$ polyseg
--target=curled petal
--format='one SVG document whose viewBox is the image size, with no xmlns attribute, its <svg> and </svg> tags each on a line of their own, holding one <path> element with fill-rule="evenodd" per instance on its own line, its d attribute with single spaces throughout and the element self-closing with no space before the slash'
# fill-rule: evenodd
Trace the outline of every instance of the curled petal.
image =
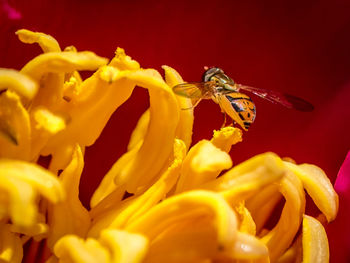
<svg viewBox="0 0 350 263">
<path fill-rule="evenodd" d="M 279 193 L 277 184 L 273 184 L 265 187 L 259 191 L 253 196 L 248 199 L 246 203 L 248 209 L 253 217 L 256 224 L 257 233 L 261 233 L 260 232 L 272 213 L 277 204 L 279 203 L 283 196 Z"/>
<path fill-rule="evenodd" d="M 232 162 L 230 156 L 225 152 L 216 147 L 210 142 L 206 140 L 202 140 L 192 147 L 189 152 L 184 161 L 181 173 L 181 176 L 177 185 L 176 193 L 178 193 L 199 187 L 203 184 L 216 178 L 223 169 L 227 169 L 232 166 Z"/>
<path fill-rule="evenodd" d="M 137 85 L 148 89 L 150 97 L 150 122 L 143 143 L 132 162 L 117 173 L 122 177 L 116 177 L 115 182 L 118 183 L 126 182 L 128 192 L 133 193 L 140 191 L 144 191 L 145 188 L 149 187 L 151 182 L 163 166 L 171 153 L 173 147 L 172 143 L 175 138 L 175 133 L 179 118 L 179 110 L 177 106 L 176 99 L 170 88 L 163 82 L 160 75 L 157 77 L 159 73 L 152 70 L 141 70 L 125 74 L 125 78 L 133 82 Z"/>
<path fill-rule="evenodd" d="M 262 240 L 267 246 L 269 250 L 270 258 L 272 262 L 278 259 L 291 244 L 299 228 L 301 223 L 302 217 L 305 211 L 305 196 L 301 181 L 292 173 L 286 173 L 284 177 L 281 181 L 280 188 L 279 190 L 283 195 L 286 201 L 279 220 L 276 226 L 263 237 Z"/>
<path fill-rule="evenodd" d="M 137 197 L 133 197 L 126 199 L 119 203 L 115 203 L 114 199 L 105 199 L 95 207 L 92 209 L 91 214 L 94 219 L 93 225 L 89 232 L 89 236 L 96 237 L 103 228 L 123 228 L 125 227 L 140 216 L 145 213 L 152 207 L 158 203 L 169 191 L 175 184 L 179 175 L 182 162 L 185 155 L 186 146 L 183 141 L 176 139 L 174 146 L 174 160 L 167 170 L 163 173 L 159 180 L 144 193 Z"/>
<path fill-rule="evenodd" d="M 303 218 L 302 244 L 303 250 L 303 262 L 308 263 L 325 263 L 329 262 L 329 251 L 327 235 L 325 230 L 321 223 L 316 219 L 310 216 L 304 215 Z"/>
<path fill-rule="evenodd" d="M 137 193 L 142 192 L 154 182 L 159 173 L 167 161 L 172 151 L 172 143 L 175 138 L 175 132 L 179 117 L 179 110 L 177 106 L 176 98 L 170 89 L 164 82 L 158 72 L 151 70 L 138 70 L 134 71 L 123 71 L 117 72 L 117 77 L 110 77 L 118 83 L 120 81 L 119 91 L 123 86 L 126 88 L 131 88 L 130 92 L 135 85 L 148 89 L 150 96 L 150 119 L 147 131 L 142 142 L 138 149 L 133 148 L 119 159 L 108 173 L 95 193 L 91 201 L 93 207 L 101 200 L 112 192 L 116 188 L 125 185 L 126 189 L 129 193 Z M 110 187 L 114 183 L 110 180 L 114 180 L 116 187 Z"/>
<path fill-rule="evenodd" d="M 91 52 L 86 51 L 84 52 L 51 52 L 42 54 L 34 58 L 23 67 L 20 72 L 29 76 L 41 84 L 41 88 L 38 92 L 32 103 L 32 107 L 40 106 L 45 106 L 50 109 L 56 110 L 65 106 L 63 90 L 64 78 L 64 73 L 74 72 L 76 70 L 94 70 L 107 63 L 107 59 L 98 56 Z"/>
<path fill-rule="evenodd" d="M 272 153 L 266 153 L 254 157 L 234 167 L 230 170 L 220 177 L 202 186 L 202 188 L 222 193 L 229 202 L 237 201 L 248 198 L 250 196 L 267 185 L 277 181 L 282 178 L 285 172 L 285 169 L 281 160 L 278 156 Z"/>
<path fill-rule="evenodd" d="M 5 92 L 0 94 L 0 157 L 7 158 L 15 158 L 25 160 L 29 160 L 30 156 L 31 147 L 30 143 L 31 135 L 30 119 L 27 110 L 23 106 L 18 95 L 12 91 L 8 90 Z"/>
<path fill-rule="evenodd" d="M 79 93 L 73 98 L 69 102 L 65 101 L 59 109 L 59 112 L 65 112 L 68 118 L 69 122 L 65 130 L 51 138 L 42 153 L 46 155 L 56 151 L 64 144 L 74 145 L 77 143 L 82 146 L 88 146 L 93 144 L 100 134 L 113 112 L 123 103 L 128 99 L 135 85 L 120 79 L 121 76 L 116 68 L 107 66 L 101 68 L 92 76 L 84 81 L 79 87 Z M 120 76 L 117 80 L 113 81 L 113 76 Z"/>
<path fill-rule="evenodd" d="M 61 50 L 59 45 L 57 41 L 51 36 L 43 33 L 30 31 L 31 30 L 21 29 L 15 32 L 21 42 L 29 44 L 38 43 L 41 48 L 42 48 L 43 52 L 60 52 Z"/>
<path fill-rule="evenodd" d="M 128 146 L 128 151 L 129 151 L 139 144 L 140 142 L 142 143 L 147 132 L 148 127 L 150 119 L 150 111 L 148 108 L 142 115 L 138 121 L 138 122 L 133 132 L 132 132 Z"/>
<path fill-rule="evenodd" d="M 36 57 L 25 65 L 21 70 L 21 73 L 31 76 L 34 80 L 40 81 L 43 75 L 47 73 L 68 73 L 77 70 L 95 70 L 103 65 L 107 64 L 108 60 L 104 58 L 98 56 L 92 52 L 88 51 L 77 52 L 73 52 L 51 52 L 42 54 Z"/>
<path fill-rule="evenodd" d="M 67 234 L 73 234 L 81 237 L 85 236 L 90 225 L 90 217 L 88 211 L 84 208 L 79 199 L 79 186 L 80 178 L 83 168 L 84 163 L 83 159 L 83 155 L 80 147 L 77 144 L 71 157 L 71 161 L 68 166 L 64 169 L 59 178 L 64 189 L 67 194 L 66 200 L 50 208 L 49 213 L 49 221 L 50 231 L 48 239 L 48 246 L 52 248 L 57 240 L 61 237 Z"/>
<path fill-rule="evenodd" d="M 180 117 L 178 125 L 176 130 L 176 134 L 177 138 L 181 139 L 186 143 L 187 149 L 190 147 L 192 140 L 192 132 L 194 119 L 193 110 L 191 99 L 181 96 L 176 96 L 177 101 L 180 109 Z M 165 73 L 165 80 L 170 88 L 174 87 L 176 85 L 184 82 L 182 78 L 176 70 L 168 66 L 162 66 Z"/>
<path fill-rule="evenodd" d="M 296 165 L 285 161 L 285 165 L 298 176 L 303 183 L 306 190 L 313 200 L 317 206 L 326 217 L 329 223 L 331 221 L 336 217 L 338 209 L 338 196 L 333 187 L 329 179 L 325 173 L 318 167 L 313 165 L 308 164 Z"/>
<path fill-rule="evenodd" d="M 223 250 L 230 246 L 235 238 L 237 227 L 237 220 L 234 212 L 226 202 L 220 195 L 207 191 L 190 191 L 166 199 L 157 205 L 151 208 L 148 212 L 137 218 L 129 225 L 125 229 L 129 231 L 140 233 L 146 236 L 151 240 L 155 239 L 160 234 L 165 231 L 170 227 L 174 225 L 183 223 L 184 221 L 202 218 L 204 221 L 206 218 L 215 229 L 215 239 L 217 243 L 217 248 Z"/>
<path fill-rule="evenodd" d="M 136 155 L 142 145 L 142 141 L 133 148 L 126 153 L 120 158 L 118 160 L 112 167 L 109 171 L 103 178 L 99 186 L 95 191 L 90 201 L 90 206 L 93 208 L 97 206 L 101 202 L 108 202 L 107 198 L 108 199 L 116 201 L 120 201 L 125 193 L 126 187 L 126 183 L 121 183 L 117 186 L 114 182 L 114 179 L 117 173 L 125 167 L 128 163 L 132 162 L 132 160 Z M 103 206 L 105 204 L 100 204 Z"/>
<path fill-rule="evenodd" d="M 54 203 L 61 202 L 64 198 L 64 192 L 59 182 L 55 176 L 48 171 L 35 164 L 24 162 L 24 161 L 1 159 L 0 162 L 0 186 L 9 196 L 10 208 L 9 212 L 13 223 L 22 226 L 27 227 L 35 224 L 37 214 L 36 197 L 38 193 L 39 193 L 49 200 Z"/>
<path fill-rule="evenodd" d="M 30 100 L 35 96 L 38 90 L 38 84 L 29 77 L 21 73 L 16 70 L 10 69 L 2 69 L 1 67 L 0 72 L 0 91 L 7 89 L 15 91 L 17 94 L 22 96 Z"/>
<path fill-rule="evenodd" d="M 148 243 L 146 238 L 137 234 L 133 234 L 123 231 L 110 229 L 106 229 L 101 234 L 100 238 L 96 240 L 91 238 L 84 240 L 73 235 L 68 235 L 63 237 L 55 244 L 54 251 L 55 255 L 61 262 L 72 263 L 93 263 L 97 262 L 112 263 L 133 263 L 142 262 L 144 256 L 147 251 Z M 52 259 L 53 262 L 56 262 Z"/>
</svg>

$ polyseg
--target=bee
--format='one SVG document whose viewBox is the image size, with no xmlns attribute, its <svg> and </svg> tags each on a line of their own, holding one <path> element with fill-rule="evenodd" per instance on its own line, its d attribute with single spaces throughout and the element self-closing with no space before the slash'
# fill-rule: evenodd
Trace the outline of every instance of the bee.
<svg viewBox="0 0 350 263">
<path fill-rule="evenodd" d="M 224 112 L 225 116 L 224 126 L 226 122 L 226 114 L 230 116 L 234 122 L 238 123 L 245 131 L 247 131 L 256 118 L 256 108 L 254 103 L 248 95 L 241 93 L 246 91 L 254 94 L 273 103 L 277 103 L 288 108 L 303 111 L 313 111 L 313 106 L 308 102 L 295 96 L 275 91 L 256 88 L 239 84 L 225 74 L 222 69 L 215 67 L 209 68 L 205 67 L 205 71 L 202 78 L 202 82 L 192 82 L 179 84 L 173 87 L 174 93 L 178 95 L 193 99 L 193 108 L 203 99 L 211 99 L 215 102 L 220 105 L 222 111 Z"/>
</svg>

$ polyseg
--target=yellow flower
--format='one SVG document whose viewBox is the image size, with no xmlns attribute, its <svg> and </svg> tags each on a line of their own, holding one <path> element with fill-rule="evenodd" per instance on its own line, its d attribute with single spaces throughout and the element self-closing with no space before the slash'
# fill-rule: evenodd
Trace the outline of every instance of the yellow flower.
<svg viewBox="0 0 350 263">
<path fill-rule="evenodd" d="M 175 96 L 171 88 L 184 81 L 172 67 L 164 66 L 165 80 L 155 69 L 143 69 L 119 47 L 111 62 L 88 51 L 77 51 L 72 45 L 62 51 L 57 41 L 49 35 L 20 29 L 17 34 L 22 43 L 38 43 L 44 52 L 30 61 L 20 70 L 0 69 L 0 215 L 0 260 L 6 262 L 21 262 L 23 254 L 22 245 L 32 239 L 39 241 L 44 239 L 51 254 L 47 262 L 151 262 L 293 262 L 298 259 L 304 262 L 327 262 L 329 257 L 327 236 L 322 224 L 334 220 L 338 210 L 338 197 L 324 172 L 316 166 L 307 164 L 298 165 L 282 159 L 274 153 L 262 153 L 234 167 L 229 153 L 232 147 L 242 140 L 242 130 L 232 127 L 226 127 L 214 132 L 211 140 L 203 140 L 191 146 L 194 116 L 191 99 Z M 91 198 L 91 209 L 87 210 L 79 201 L 79 184 L 84 165 L 84 147 L 94 144 L 113 112 L 129 98 L 135 86 L 147 89 L 150 97 L 150 107 L 143 113 L 131 135 L 126 153 L 117 160 L 105 176 Z M 306 214 L 305 189 L 326 219 L 321 221 Z M 40 156 L 51 156 L 48 168 L 38 166 Z M 279 221 L 271 228 L 266 227 L 273 214 L 280 212 Z M 96 70 L 89 78 L 82 80 L 79 70 Z M 274 208 L 284 199 L 282 212 Z"/>
</svg>

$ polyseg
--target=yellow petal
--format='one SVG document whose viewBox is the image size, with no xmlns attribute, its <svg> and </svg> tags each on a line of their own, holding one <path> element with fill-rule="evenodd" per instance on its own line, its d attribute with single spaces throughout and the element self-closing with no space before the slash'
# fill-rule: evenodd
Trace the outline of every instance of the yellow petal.
<svg viewBox="0 0 350 263">
<path fill-rule="evenodd" d="M 210 142 L 206 140 L 202 140 L 192 147 L 189 152 L 184 161 L 181 173 L 181 176 L 177 185 L 176 192 L 177 193 L 193 189 L 198 188 L 203 184 L 216 178 L 222 170 L 230 168 L 232 166 L 232 162 L 230 156 L 225 152 L 216 147 Z"/>
<path fill-rule="evenodd" d="M 41 107 L 33 110 L 33 117 L 35 121 L 35 129 L 39 130 L 43 130 L 51 134 L 55 134 L 65 129 L 66 127 L 65 119 L 60 116 L 56 115 L 46 108 Z"/>
<path fill-rule="evenodd" d="M 121 263 L 126 262 L 134 263 L 141 262 L 147 250 L 148 243 L 146 238 L 140 235 L 117 230 L 106 229 L 101 234 L 101 236 L 98 240 L 90 238 L 85 240 L 73 235 L 68 235 L 61 238 L 55 245 L 54 251 L 55 255 L 59 260 L 59 262 L 72 263 L 94 263 L 98 262 L 109 263 Z M 51 259 L 54 263 L 54 259 Z"/>
<path fill-rule="evenodd" d="M 83 51 L 81 52 L 55 52 L 45 53 L 38 56 L 33 59 L 29 62 L 21 69 L 21 73 L 31 76 L 35 80 L 40 81 L 43 75 L 47 73 L 65 73 L 71 72 L 77 70 L 95 70 L 108 62 L 107 58 L 103 58 L 98 56 L 92 52 L 88 51 Z"/>
<path fill-rule="evenodd" d="M 277 184 L 271 184 L 258 191 L 255 195 L 251 197 L 247 200 L 246 205 L 250 212 L 253 217 L 256 224 L 257 233 L 261 233 L 260 232 L 272 213 L 276 206 L 280 201 L 282 199 L 282 195 L 279 193 Z"/>
<path fill-rule="evenodd" d="M 107 71 L 117 73 L 117 69 L 110 67 L 104 67 L 99 70 L 91 77 L 85 80 L 80 87 L 81 93 L 73 101 L 73 99 L 68 103 L 63 100 L 64 102 L 59 110 L 65 112 L 68 117 L 69 115 L 69 122 L 65 130 L 51 138 L 42 152 L 42 154 L 47 155 L 56 151 L 63 145 L 74 145 L 77 143 L 82 146 L 88 146 L 94 143 L 102 131 L 108 120 L 114 111 L 130 96 L 134 86 L 132 83 L 126 83 L 126 81 L 119 78 L 116 82 L 111 83 L 101 78 L 102 72 Z M 93 118 L 94 122 L 91 121 Z"/>
<path fill-rule="evenodd" d="M 252 261 L 260 259 L 267 258 L 269 254 L 268 250 L 264 243 L 252 235 L 247 234 L 239 232 L 238 231 L 236 239 L 232 246 L 231 250 L 226 250 L 225 252 L 221 252 L 215 257 L 220 258 L 235 260 L 252 260 Z"/>
<path fill-rule="evenodd" d="M 124 49 L 118 47 L 116 51 L 115 52 L 115 56 L 111 61 L 109 65 L 115 67 L 120 70 L 135 70 L 140 69 L 140 66 L 138 62 L 134 60 L 129 56 L 126 55 Z"/>
<path fill-rule="evenodd" d="M 114 178 L 116 186 L 126 185 L 126 189 L 129 193 L 144 192 L 156 178 L 171 154 L 172 150 L 172 143 L 175 137 L 175 132 L 179 117 L 179 112 L 174 94 L 164 82 L 156 71 L 150 70 L 139 70 L 135 71 L 122 71 L 118 73 L 118 77 L 122 83 L 119 89 L 123 86 L 138 86 L 148 88 L 150 96 L 150 122 L 142 144 L 139 149 L 132 149 L 120 158 L 104 179 L 92 198 L 92 207 L 114 190 L 110 187 L 112 182 L 110 180 Z M 119 164 L 123 161 L 123 165 Z"/>
<path fill-rule="evenodd" d="M 62 116 L 55 114 L 47 108 L 41 106 L 35 108 L 31 110 L 32 133 L 31 144 L 31 160 L 36 160 L 41 155 L 49 155 L 50 153 L 46 153 L 43 149 L 47 144 L 50 139 L 56 134 L 64 130 L 66 127 L 67 120 Z M 62 151 L 65 145 L 61 143 L 59 150 Z M 52 152 L 51 153 L 54 156 Z"/>
<path fill-rule="evenodd" d="M 10 229 L 10 225 L 0 224 L 0 261 L 3 262 L 16 263 L 20 263 L 22 262 L 23 254 L 23 250 L 21 240 L 17 234 L 11 232 Z"/>
<path fill-rule="evenodd" d="M 239 225 L 239 231 L 245 233 L 249 234 L 254 236 L 256 233 L 256 225 L 254 221 L 252 216 L 249 211 L 245 206 L 244 202 L 239 202 L 234 208 L 237 214 Z"/>
<path fill-rule="evenodd" d="M 193 110 L 191 99 L 184 97 L 180 96 L 176 96 L 177 101 L 180 109 L 180 117 L 178 125 L 176 131 L 176 136 L 180 139 L 184 141 L 188 149 L 190 147 L 192 140 L 192 132 L 194 119 Z M 170 67 L 164 65 L 162 67 L 165 73 L 165 80 L 169 87 L 171 88 L 176 85 L 184 82 L 182 78 L 177 71 Z"/>
<path fill-rule="evenodd" d="M 266 244 L 269 249 L 270 257 L 271 261 L 273 262 L 278 259 L 291 244 L 300 226 L 301 222 L 302 216 L 305 210 L 305 196 L 301 181 L 292 173 L 286 173 L 284 177 L 281 181 L 280 190 L 286 200 L 283 210 L 277 225 L 262 238 L 262 241 Z"/>
<path fill-rule="evenodd" d="M 78 71 L 74 71 L 72 72 L 66 73 L 64 78 L 65 80 L 64 86 L 63 97 L 65 100 L 69 102 L 72 98 L 79 94 L 79 88 L 83 81 Z M 77 49 L 73 46 L 69 46 L 64 49 L 64 51 L 71 52 L 77 52 Z"/>
<path fill-rule="evenodd" d="M 185 153 L 186 146 L 182 140 L 175 140 L 174 147 L 174 160 L 167 170 L 163 173 L 160 179 L 143 194 L 139 196 L 126 199 L 116 204 L 115 199 L 105 199 L 95 207 L 92 209 L 91 214 L 94 219 L 94 223 L 89 232 L 89 236 L 97 237 L 102 229 L 107 228 L 123 228 L 125 227 L 140 216 L 145 213 L 152 207 L 158 203 L 169 191 L 173 187 L 177 180 Z"/>
<path fill-rule="evenodd" d="M 114 67 L 108 66 L 101 69 L 83 83 L 86 87 L 81 90 L 87 92 L 86 96 L 70 105 L 68 105 L 71 118 L 71 121 L 66 130 L 51 138 L 45 149 L 41 152 L 46 155 L 56 151 L 63 144 L 70 143 L 78 143 L 84 146 L 91 145 L 97 138 L 113 112 L 120 105 L 130 96 L 135 85 L 147 88 L 150 90 L 151 107 L 150 108 L 151 118 L 149 128 L 142 145 L 136 154 L 136 157 L 131 159 L 128 163 L 117 170 L 112 179 L 117 176 L 116 180 L 119 180 L 118 185 L 125 182 L 128 192 L 135 192 L 141 184 L 141 191 L 144 191 L 156 178 L 162 168 L 167 161 L 172 150 L 172 145 L 175 135 L 175 131 L 178 119 L 178 110 L 175 98 L 168 86 L 163 82 L 160 75 L 156 71 L 150 70 L 136 70 L 132 71 L 126 70 L 121 71 Z M 96 197 L 97 193 L 92 200 L 101 200 L 110 193 L 103 190 L 99 191 L 102 196 Z M 120 62 L 124 67 L 127 63 L 119 57 Z M 164 123 L 164 119 L 170 120 Z M 91 123 L 91 119 L 96 120 Z"/>
<path fill-rule="evenodd" d="M 54 251 L 55 256 L 59 259 L 59 262 L 70 263 L 97 263 L 95 262 L 107 263 L 111 262 L 111 257 L 107 249 L 102 246 L 97 240 L 89 238 L 85 242 L 85 240 L 79 237 L 72 235 L 67 235 L 63 237 L 55 244 Z"/>
<path fill-rule="evenodd" d="M 82 82 L 80 75 L 78 78 L 74 76 L 70 76 L 69 79 L 64 82 L 63 87 L 63 99 L 68 102 L 69 102 L 72 100 L 77 100 L 79 95 L 81 92 L 80 86 Z M 73 71 L 77 74 L 80 74 L 76 71 Z M 65 78 L 67 78 L 67 73 Z"/>
<path fill-rule="evenodd" d="M 55 176 L 48 171 L 38 165 L 17 160 L 1 159 L 0 162 L 0 188 L 3 188 L 10 196 L 10 213 L 13 223 L 26 227 L 34 224 L 36 219 L 37 209 L 35 201 L 35 197 L 40 194 L 54 203 L 62 201 L 64 197 L 64 192 L 59 182 Z"/>
<path fill-rule="evenodd" d="M 117 174 L 122 175 L 122 181 L 127 180 L 127 191 L 133 193 L 140 191 L 144 191 L 145 188 L 149 187 L 151 182 L 163 166 L 171 153 L 175 137 L 175 133 L 179 118 L 179 110 L 177 106 L 176 99 L 170 88 L 164 83 L 160 76 L 156 77 L 159 73 L 149 70 L 141 70 L 125 75 L 130 81 L 134 81 L 137 86 L 144 87 L 148 89 L 150 97 L 150 123 L 142 145 L 133 160 L 134 161 Z M 115 180 L 116 183 L 120 183 L 118 176 Z"/>
<path fill-rule="evenodd" d="M 128 163 L 132 162 L 132 160 L 136 155 L 142 145 L 142 141 L 136 146 L 134 147 L 121 157 L 117 161 L 103 178 L 99 186 L 95 191 L 90 201 L 90 205 L 92 208 L 96 207 L 100 203 L 108 201 L 107 199 L 112 200 L 115 202 L 121 200 L 125 192 L 126 188 L 126 183 L 121 183 L 117 185 L 113 182 L 117 173 L 124 168 Z M 100 205 L 104 206 L 103 204 Z"/>
<path fill-rule="evenodd" d="M 326 217 L 329 222 L 335 219 L 338 209 L 338 196 L 333 187 L 329 179 L 322 169 L 314 165 L 307 164 L 297 165 L 287 162 L 285 162 L 285 165 L 298 176 L 303 183 L 304 187 L 315 203 L 316 205 Z"/>
<path fill-rule="evenodd" d="M 242 132 L 240 129 L 232 127 L 224 127 L 219 130 L 214 130 L 213 139 L 212 137 L 211 141 L 215 146 L 223 151 L 228 152 L 230 151 L 232 145 L 242 141 Z"/>
<path fill-rule="evenodd" d="M 144 258 L 148 248 L 148 240 L 143 236 L 138 234 L 134 234 L 123 231 L 110 229 L 103 230 L 99 239 L 102 244 L 107 247 L 111 254 L 111 262 L 116 263 L 134 263 L 143 262 L 143 258 Z"/>
<path fill-rule="evenodd" d="M 278 181 L 285 174 L 285 169 L 281 160 L 278 156 L 272 153 L 264 153 L 256 156 L 236 166 L 217 179 L 209 182 L 201 187 L 201 188 L 223 193 L 221 194 L 231 203 L 234 201 L 239 201 L 247 198 L 267 185 Z"/>
<path fill-rule="evenodd" d="M 329 251 L 327 235 L 325 230 L 321 223 L 316 219 L 310 216 L 304 215 L 303 218 L 302 244 L 303 250 L 303 262 L 308 263 L 323 263 L 329 262 Z"/>
<path fill-rule="evenodd" d="M 277 262 L 280 263 L 294 263 L 303 262 L 302 259 L 302 239 L 300 234 L 297 239 L 296 239 L 291 247 L 279 258 Z"/>
<path fill-rule="evenodd" d="M 47 224 L 41 222 L 40 223 L 41 219 L 37 221 L 39 221 L 29 228 L 24 228 L 17 225 L 12 225 L 10 226 L 11 232 L 21 234 L 22 236 L 22 241 L 24 236 L 26 238 L 28 239 L 32 238 L 36 241 L 39 241 L 47 237 L 47 234 L 49 230 L 49 228 Z"/>
<path fill-rule="evenodd" d="M 33 108 L 40 105 L 48 107 L 50 109 L 57 109 L 62 106 L 65 102 L 63 99 L 63 93 L 64 73 L 68 73 L 77 70 L 94 70 L 108 62 L 107 59 L 98 56 L 91 52 L 85 51 L 87 52 L 51 52 L 42 54 L 34 58 L 23 67 L 20 72 L 29 76 L 41 84 L 41 87 L 32 104 Z"/>
<path fill-rule="evenodd" d="M 218 252 L 222 249 L 218 244 L 216 236 L 215 230 L 209 220 L 204 220 L 200 218 L 196 218 L 189 221 L 180 222 L 175 226 L 168 228 L 165 233 L 160 234 L 156 239 L 151 242 L 149 250 L 145 259 L 146 263 L 150 262 L 155 263 L 167 262 L 172 263 L 182 262 L 186 263 L 195 262 L 200 262 L 206 259 L 214 258 Z"/>
<path fill-rule="evenodd" d="M 1 67 L 0 72 L 0 91 L 7 89 L 15 91 L 17 94 L 22 96 L 30 100 L 31 99 L 35 96 L 38 90 L 38 84 L 29 77 L 21 73 L 16 70 L 10 69 L 2 69 Z"/>
<path fill-rule="evenodd" d="M 74 145 L 66 144 L 62 144 L 60 148 L 56 148 L 55 151 L 51 153 L 51 160 L 48 169 L 55 174 L 59 174 L 59 171 L 63 171 L 69 165 L 72 160 L 72 156 L 73 156 L 77 146 L 76 144 Z M 83 153 L 83 147 L 80 147 L 80 148 Z"/>
<path fill-rule="evenodd" d="M 67 197 L 65 201 L 55 205 L 49 211 L 49 218 L 50 234 L 47 241 L 48 242 L 48 246 L 52 248 L 57 240 L 61 237 L 67 234 L 73 234 L 82 237 L 86 235 L 90 225 L 90 217 L 88 211 L 84 208 L 79 199 L 79 187 L 80 177 L 84 166 L 83 155 L 80 147 L 77 144 L 71 157 L 71 161 L 68 166 L 64 169 L 59 178 L 63 187 L 67 194 Z"/>
<path fill-rule="evenodd" d="M 201 218 L 209 220 L 216 231 L 215 237 L 218 247 L 223 250 L 230 246 L 235 237 L 237 229 L 237 220 L 233 211 L 223 198 L 219 195 L 208 191 L 190 191 L 165 199 L 164 201 L 153 207 L 146 213 L 134 220 L 131 224 L 126 227 L 126 230 L 143 234 L 152 240 L 168 228 L 187 220 L 191 220 Z"/>
<path fill-rule="evenodd" d="M 31 30 L 21 29 L 16 31 L 16 33 L 19 39 L 24 43 L 32 44 L 34 43 L 38 43 L 44 52 L 60 52 L 61 50 L 59 45 L 57 41 L 51 36 L 43 33 L 30 31 Z"/>
<path fill-rule="evenodd" d="M 131 135 L 129 143 L 127 148 L 129 152 L 132 148 L 133 148 L 138 144 L 143 142 L 145 135 L 147 132 L 148 127 L 150 119 L 150 111 L 148 108 L 142 115 L 139 120 L 134 130 Z"/>
<path fill-rule="evenodd" d="M 31 147 L 30 143 L 31 135 L 31 131 L 29 115 L 27 111 L 23 106 L 18 95 L 12 91 L 8 90 L 0 95 L 0 157 L 5 158 L 14 158 L 26 160 L 29 160 L 30 156 Z"/>
<path fill-rule="evenodd" d="M 35 201 L 37 194 L 31 186 L 31 185 L 10 175 L 10 176 L 1 181 L 0 189 L 8 195 L 9 202 L 8 207 L 8 213 L 13 223 L 19 226 L 24 228 L 29 227 L 35 224 L 36 217 L 38 209 L 35 203 Z M 24 218 L 23 215 L 27 215 Z"/>
</svg>

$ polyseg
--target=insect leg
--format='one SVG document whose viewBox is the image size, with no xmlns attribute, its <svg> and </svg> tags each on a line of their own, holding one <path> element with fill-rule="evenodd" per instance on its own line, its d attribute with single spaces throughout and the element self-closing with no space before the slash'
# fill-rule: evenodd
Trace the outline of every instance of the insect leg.
<svg viewBox="0 0 350 263">
<path fill-rule="evenodd" d="M 219 104 L 221 111 L 224 115 L 224 121 L 221 127 L 222 128 L 230 126 L 233 126 L 234 122 L 232 118 L 228 118 L 233 122 L 227 124 L 227 115 L 228 115 L 224 109 L 222 105 L 222 99 L 221 101 L 222 96 L 220 95 L 216 95 L 213 99 L 215 102 Z"/>
</svg>

